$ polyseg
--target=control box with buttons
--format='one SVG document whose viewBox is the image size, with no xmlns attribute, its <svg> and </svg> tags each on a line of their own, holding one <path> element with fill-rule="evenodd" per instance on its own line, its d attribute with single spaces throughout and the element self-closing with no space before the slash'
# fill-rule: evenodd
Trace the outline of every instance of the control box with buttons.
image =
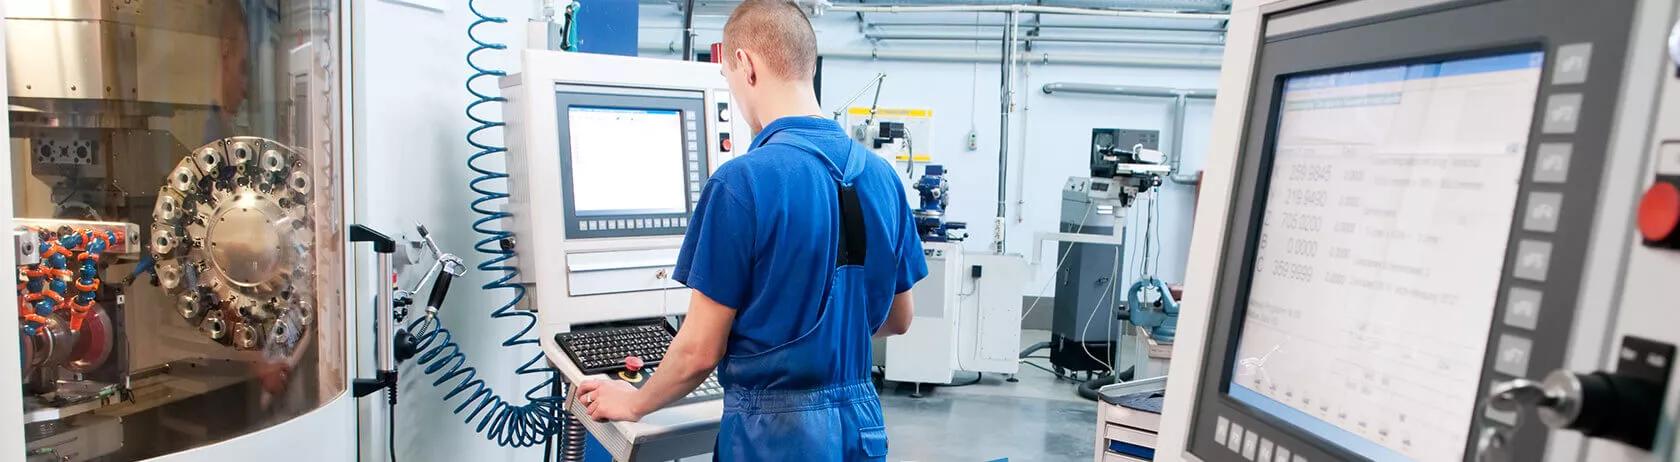
<svg viewBox="0 0 1680 462">
<path fill-rule="evenodd" d="M 640 387 L 659 371 L 675 331 L 664 320 L 685 314 L 690 291 L 671 279 L 689 219 L 711 172 L 733 155 L 732 138 L 751 136 L 736 125 L 728 88 L 717 64 L 525 49 L 519 77 L 504 80 L 505 119 L 521 121 L 507 126 L 508 211 L 520 254 L 516 262 L 527 288 L 528 306 L 536 311 L 539 344 L 563 383 L 573 386 L 591 380 L 620 380 Z M 588 431 L 619 462 L 678 460 L 712 451 L 722 413 L 721 388 L 708 384 L 682 400 L 648 414 L 635 422 L 598 422 L 588 417 L 587 407 L 574 398 L 565 402 L 567 419 Z"/>
</svg>

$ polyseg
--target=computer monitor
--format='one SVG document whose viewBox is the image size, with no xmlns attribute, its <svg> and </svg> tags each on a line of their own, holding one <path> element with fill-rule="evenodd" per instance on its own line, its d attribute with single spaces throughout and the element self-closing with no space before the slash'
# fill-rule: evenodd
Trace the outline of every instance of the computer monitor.
<svg viewBox="0 0 1680 462">
<path fill-rule="evenodd" d="M 700 134 L 700 122 L 704 117 L 704 96 L 703 92 L 636 88 L 613 89 L 597 87 L 569 89 L 563 87 L 556 90 L 556 104 L 566 224 L 568 238 L 594 238 L 670 235 L 682 235 L 708 170 L 706 163 L 706 137 Z"/>
<path fill-rule="evenodd" d="M 571 131 L 570 164 L 572 171 L 573 201 L 578 217 L 588 217 L 682 213 L 686 210 L 681 110 L 664 109 L 573 106 L 567 110 Z"/>
<path fill-rule="evenodd" d="M 1663 178 L 1654 149 L 1677 126 L 1652 117 L 1666 100 L 1653 96 L 1674 78 L 1672 63 L 1661 57 L 1662 38 L 1673 21 L 1654 20 L 1643 8 L 1657 5 L 1672 18 L 1672 2 L 1583 3 L 1570 0 L 1523 0 L 1398 3 L 1364 0 L 1280 0 L 1232 8 L 1231 42 L 1219 96 L 1186 283 L 1201 295 L 1185 299 L 1162 418 L 1160 454 L 1166 458 L 1218 462 L 1622 460 L 1636 448 L 1592 432 L 1554 430 L 1530 408 L 1512 409 L 1490 395 L 1564 371 L 1582 373 L 1673 362 L 1635 338 L 1674 338 L 1630 321 L 1627 295 L 1654 274 L 1633 227 L 1638 187 Z"/>
<path fill-rule="evenodd" d="M 1227 390 L 1231 398 L 1343 448 L 1378 461 L 1457 459 L 1463 453 L 1478 396 L 1484 357 L 1521 178 L 1542 63 L 1540 52 L 1520 52 L 1291 76 L 1283 79 L 1279 115 L 1246 304 Z"/>
</svg>

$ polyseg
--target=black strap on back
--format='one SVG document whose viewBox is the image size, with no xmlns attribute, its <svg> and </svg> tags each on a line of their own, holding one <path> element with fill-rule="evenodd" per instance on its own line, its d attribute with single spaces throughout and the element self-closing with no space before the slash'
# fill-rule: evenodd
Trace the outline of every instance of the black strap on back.
<svg viewBox="0 0 1680 462">
<path fill-rule="evenodd" d="M 861 201 L 855 186 L 847 186 L 837 181 L 836 185 L 839 201 L 840 234 L 836 267 L 855 265 L 863 265 L 867 254 L 867 237 Z"/>
</svg>

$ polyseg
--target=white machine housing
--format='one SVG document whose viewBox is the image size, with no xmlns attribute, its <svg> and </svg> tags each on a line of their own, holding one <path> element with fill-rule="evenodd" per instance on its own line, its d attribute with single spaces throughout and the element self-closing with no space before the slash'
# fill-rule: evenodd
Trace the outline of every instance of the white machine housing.
<svg viewBox="0 0 1680 462">
<path fill-rule="evenodd" d="M 923 242 L 930 274 L 912 291 L 916 308 L 911 328 L 907 334 L 886 338 L 885 377 L 887 381 L 923 384 L 950 384 L 957 380 L 957 372 L 1016 374 L 1019 368 L 1021 288 L 1028 276 L 1026 264 L 1019 255 L 964 254 L 961 242 Z M 980 273 L 980 278 L 972 277 L 976 267 Z"/>
<path fill-rule="evenodd" d="M 689 200 L 696 200 L 707 175 L 744 148 L 726 149 L 722 139 L 739 134 L 728 144 L 747 143 L 751 133 L 730 114 L 731 99 L 718 64 L 526 49 L 521 55 L 523 72 L 502 80 L 509 151 L 510 202 L 519 253 L 518 267 L 529 288 L 527 299 L 538 313 L 540 343 L 546 355 L 570 384 L 607 375 L 583 375 L 553 338 L 581 324 L 684 315 L 691 292 L 671 278 L 683 237 L 681 230 L 653 235 L 621 237 L 581 237 L 569 228 L 563 205 L 566 179 L 560 164 L 562 151 L 557 134 L 558 114 L 557 89 L 597 89 L 606 93 L 625 91 L 704 93 L 704 101 L 699 130 L 708 142 L 704 143 L 706 167 L 698 179 L 690 178 Z M 666 460 L 711 452 L 723 405 L 720 399 L 671 407 L 651 414 L 636 422 L 598 422 L 581 418 L 587 428 L 619 461 Z M 679 223 L 686 225 L 686 213 Z"/>
</svg>

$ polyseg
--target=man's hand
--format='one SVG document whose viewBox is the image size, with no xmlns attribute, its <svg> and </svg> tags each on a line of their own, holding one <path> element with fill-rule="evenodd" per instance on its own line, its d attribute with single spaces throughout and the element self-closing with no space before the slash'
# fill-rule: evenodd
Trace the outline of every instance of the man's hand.
<svg viewBox="0 0 1680 462">
<path fill-rule="evenodd" d="M 579 384 L 576 391 L 582 403 L 586 405 L 589 416 L 598 421 L 637 421 L 646 414 L 639 390 L 627 382 L 612 380 L 590 380 Z"/>
</svg>

